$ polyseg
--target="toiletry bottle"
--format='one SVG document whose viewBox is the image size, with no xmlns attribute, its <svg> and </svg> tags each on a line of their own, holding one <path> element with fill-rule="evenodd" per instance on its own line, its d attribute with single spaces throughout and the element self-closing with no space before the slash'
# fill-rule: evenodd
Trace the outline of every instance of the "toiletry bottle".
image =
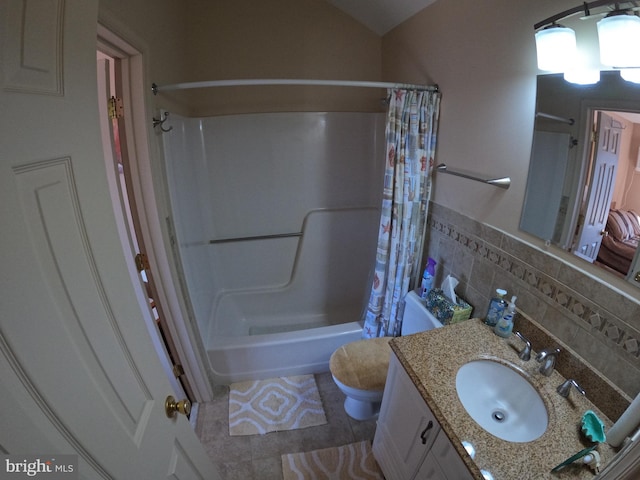
<svg viewBox="0 0 640 480">
<path fill-rule="evenodd" d="M 423 273 L 423 276 L 420 290 L 420 294 L 421 298 L 426 299 L 429 292 L 433 287 L 433 283 L 435 274 L 435 269 L 436 261 L 430 257 L 429 257 Z"/>
<path fill-rule="evenodd" d="M 496 296 L 491 300 L 486 317 L 485 318 L 485 323 L 490 326 L 495 326 L 499 319 L 501 319 L 507 307 L 507 303 L 503 298 L 507 293 L 507 291 L 503 289 L 496 289 Z"/>
<path fill-rule="evenodd" d="M 508 338 L 511 334 L 513 328 L 513 324 L 515 313 L 515 302 L 517 297 L 513 295 L 503 316 L 497 323 L 494 328 L 495 334 L 501 337 Z"/>
</svg>

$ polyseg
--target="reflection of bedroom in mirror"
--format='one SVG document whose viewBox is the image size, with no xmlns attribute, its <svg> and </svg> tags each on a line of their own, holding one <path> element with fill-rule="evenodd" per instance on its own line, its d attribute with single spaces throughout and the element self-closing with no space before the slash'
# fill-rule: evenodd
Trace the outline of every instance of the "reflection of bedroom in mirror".
<svg viewBox="0 0 640 480">
<path fill-rule="evenodd" d="M 538 75 L 535 129 L 527 186 L 520 227 L 525 231 L 573 253 L 577 257 L 599 266 L 614 275 L 631 279 L 630 267 L 634 265 L 640 232 L 638 213 L 640 213 L 640 85 L 623 81 L 617 71 L 601 72 L 601 80 L 597 85 L 582 86 L 566 82 L 561 75 Z"/>
<path fill-rule="evenodd" d="M 626 276 L 629 270 L 637 248 L 640 234 L 640 223 L 636 212 L 640 212 L 640 189 L 637 188 L 640 181 L 635 179 L 640 168 L 640 160 L 638 149 L 640 142 L 640 115 L 636 113 L 603 111 L 594 111 L 591 147 L 587 157 L 589 162 L 582 203 L 578 219 L 577 231 L 572 244 L 572 249 L 576 255 L 599 265 L 617 275 Z"/>
</svg>

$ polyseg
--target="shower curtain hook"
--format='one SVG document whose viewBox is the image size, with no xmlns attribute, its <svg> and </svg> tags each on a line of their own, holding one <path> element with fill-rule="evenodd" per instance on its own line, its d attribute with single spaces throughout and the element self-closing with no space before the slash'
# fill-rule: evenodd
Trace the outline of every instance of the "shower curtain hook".
<svg viewBox="0 0 640 480">
<path fill-rule="evenodd" d="M 153 126 L 154 128 L 158 126 L 160 126 L 161 131 L 165 133 L 170 131 L 174 128 L 171 126 L 167 129 L 163 128 L 163 126 L 164 122 L 168 119 L 169 113 L 170 112 L 163 112 L 160 119 L 154 117 L 152 118 L 153 122 Z"/>
</svg>

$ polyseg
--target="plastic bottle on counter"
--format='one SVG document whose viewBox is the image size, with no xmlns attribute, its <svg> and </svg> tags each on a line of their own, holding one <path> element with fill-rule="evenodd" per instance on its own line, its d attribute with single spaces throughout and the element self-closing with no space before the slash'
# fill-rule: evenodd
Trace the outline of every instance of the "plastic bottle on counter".
<svg viewBox="0 0 640 480">
<path fill-rule="evenodd" d="M 429 292 L 433 287 L 435 272 L 436 261 L 430 257 L 429 257 L 423 273 L 422 283 L 420 289 L 420 298 L 426 299 Z"/>
<path fill-rule="evenodd" d="M 494 328 L 495 334 L 503 338 L 507 338 L 511 335 L 513 328 L 514 317 L 516 312 L 515 309 L 515 302 L 517 298 L 516 296 L 512 296 L 507 308 L 503 316 L 497 323 Z"/>
<path fill-rule="evenodd" d="M 496 289 L 496 295 L 491 301 L 485 319 L 485 323 L 490 326 L 495 326 L 502 317 L 507 307 L 507 303 L 503 298 L 507 293 L 507 291 L 503 289 Z"/>
</svg>

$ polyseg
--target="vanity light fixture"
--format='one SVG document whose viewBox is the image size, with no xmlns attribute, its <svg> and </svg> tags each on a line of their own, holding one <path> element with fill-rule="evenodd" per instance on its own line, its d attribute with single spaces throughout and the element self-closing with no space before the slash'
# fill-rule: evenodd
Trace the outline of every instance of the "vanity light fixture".
<svg viewBox="0 0 640 480">
<path fill-rule="evenodd" d="M 564 79 L 568 82 L 580 85 L 592 85 L 598 83 L 600 80 L 600 71 L 593 69 L 581 69 L 577 68 L 575 69 L 571 69 L 564 72 Z"/>
<path fill-rule="evenodd" d="M 581 13 L 583 18 L 607 14 L 597 22 L 600 56 L 600 63 L 606 67 L 614 69 L 640 67 L 640 17 L 636 14 L 640 8 L 637 1 L 627 1 L 595 0 L 558 13 L 534 25 L 538 64 L 539 69 L 565 73 L 565 79 L 574 83 L 588 84 L 597 82 L 595 72 L 583 69 L 578 65 L 575 33 L 572 29 L 559 25 L 559 21 Z M 597 8 L 598 12 L 591 12 Z"/>
<path fill-rule="evenodd" d="M 640 18 L 634 14 L 631 14 L 627 11 L 616 10 L 597 22 L 597 27 L 600 50 L 600 60 L 603 65 L 620 68 L 627 67 L 640 67 Z"/>
<path fill-rule="evenodd" d="M 560 72 L 565 70 L 575 57 L 577 49 L 575 32 L 571 29 L 558 24 L 554 23 L 535 33 L 535 39 L 536 43 L 538 68 L 542 70 Z"/>
<path fill-rule="evenodd" d="M 625 68 L 620 70 L 620 76 L 625 80 L 629 82 L 638 83 L 640 84 L 640 68 Z"/>
</svg>

